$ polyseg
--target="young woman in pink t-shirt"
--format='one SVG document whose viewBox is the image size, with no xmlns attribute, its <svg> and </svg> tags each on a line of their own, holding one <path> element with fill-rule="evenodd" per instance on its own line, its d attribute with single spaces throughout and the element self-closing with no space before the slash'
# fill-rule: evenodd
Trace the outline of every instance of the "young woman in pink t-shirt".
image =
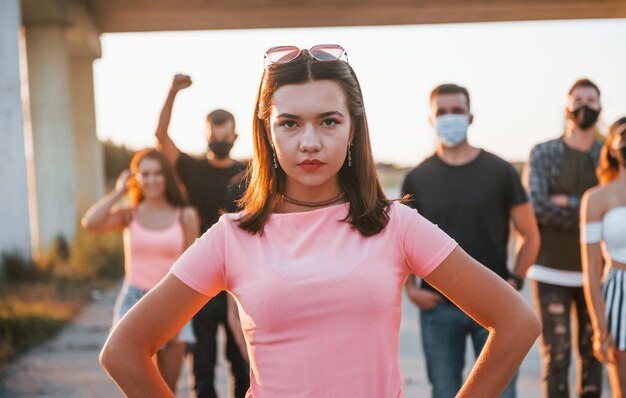
<svg viewBox="0 0 626 398">
<path fill-rule="evenodd" d="M 183 252 L 198 237 L 198 218 L 193 208 L 186 206 L 175 179 L 172 168 L 161 153 L 152 149 L 146 149 L 135 154 L 131 162 L 130 169 L 122 172 L 113 191 L 91 207 L 82 219 L 82 223 L 85 228 L 96 231 L 108 231 L 123 230 L 125 265 L 124 284 L 118 296 L 114 309 L 113 326 L 150 290 L 154 288 L 169 271 L 172 265 Z M 155 359 L 161 374 L 171 391 L 175 391 L 187 343 L 195 342 L 190 323 L 180 327 L 180 332 L 162 344 L 155 353 Z M 129 196 L 130 206 L 115 206 L 125 195 Z"/>
<path fill-rule="evenodd" d="M 243 212 L 224 216 L 183 254 L 167 277 L 118 325 L 103 349 L 100 361 L 127 396 L 172 396 L 149 357 L 200 309 L 209 298 L 226 289 L 237 302 L 251 367 L 251 386 L 247 397 L 262 398 L 346 397 L 397 398 L 403 396 L 398 358 L 402 287 L 411 272 L 428 281 L 492 333 L 459 397 L 496 397 L 503 391 L 541 330 L 532 310 L 506 282 L 467 255 L 452 239 L 409 207 L 387 199 L 378 180 L 371 149 L 361 89 L 342 47 L 335 45 L 320 45 L 304 51 L 291 46 L 274 47 L 266 52 L 266 64 L 257 98 L 253 128 L 254 155 L 249 172 L 249 186 L 242 201 Z"/>
</svg>

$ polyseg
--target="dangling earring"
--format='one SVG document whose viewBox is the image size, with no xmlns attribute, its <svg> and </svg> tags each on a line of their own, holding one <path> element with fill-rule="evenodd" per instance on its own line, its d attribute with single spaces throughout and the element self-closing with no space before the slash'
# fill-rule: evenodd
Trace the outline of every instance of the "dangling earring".
<svg viewBox="0 0 626 398">
<path fill-rule="evenodd" d="M 278 167 L 278 165 L 275 151 L 272 147 L 273 151 L 272 149 L 273 159 L 273 164 L 275 169 L 279 168 Z"/>
<path fill-rule="evenodd" d="M 351 167 L 351 149 L 352 143 L 350 142 L 348 146 L 348 166 Z"/>
</svg>

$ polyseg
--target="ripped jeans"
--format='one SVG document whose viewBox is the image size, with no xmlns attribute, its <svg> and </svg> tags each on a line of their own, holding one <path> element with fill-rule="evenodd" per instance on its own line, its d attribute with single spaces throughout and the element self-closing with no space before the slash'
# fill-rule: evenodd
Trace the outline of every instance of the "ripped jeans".
<svg viewBox="0 0 626 398">
<path fill-rule="evenodd" d="M 571 313 L 576 314 L 576 333 L 578 349 L 577 380 L 577 395 L 582 398 L 597 398 L 601 397 L 602 377 L 602 365 L 593 356 L 592 339 L 593 331 L 585 301 L 583 287 L 567 287 L 532 281 L 534 299 L 536 308 L 542 323 L 541 347 L 542 361 L 542 389 L 544 397 L 553 398 L 569 398 L 569 383 L 568 376 L 570 363 L 572 338 Z"/>
</svg>

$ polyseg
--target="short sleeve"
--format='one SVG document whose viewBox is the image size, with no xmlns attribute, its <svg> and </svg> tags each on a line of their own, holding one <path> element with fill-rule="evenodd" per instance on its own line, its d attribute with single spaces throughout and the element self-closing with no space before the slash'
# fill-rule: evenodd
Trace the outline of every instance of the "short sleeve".
<svg viewBox="0 0 626 398">
<path fill-rule="evenodd" d="M 197 160 L 185 153 L 181 152 L 176 161 L 175 167 L 177 173 L 183 182 L 186 184 L 188 183 L 191 175 L 193 174 Z"/>
<path fill-rule="evenodd" d="M 225 240 L 227 224 L 225 216 L 222 216 L 219 222 L 215 224 L 191 245 L 174 264 L 170 272 L 185 284 L 202 294 L 211 297 L 213 297 L 223 290 L 227 289 L 226 283 L 225 260 Z"/>
<path fill-rule="evenodd" d="M 506 178 L 507 176 L 507 181 L 505 186 L 507 187 L 507 195 L 509 202 L 509 206 L 512 207 L 529 202 L 528 196 L 522 184 L 520 175 L 517 171 L 512 165 L 507 162 L 506 165 L 507 171 Z"/>
<path fill-rule="evenodd" d="M 417 211 L 399 203 L 394 203 L 394 213 L 397 218 L 399 237 L 401 249 L 404 253 L 406 264 L 410 272 L 422 278 L 428 275 L 441 264 L 457 246 L 457 243 L 449 236 L 435 225 L 419 214 Z"/>
</svg>

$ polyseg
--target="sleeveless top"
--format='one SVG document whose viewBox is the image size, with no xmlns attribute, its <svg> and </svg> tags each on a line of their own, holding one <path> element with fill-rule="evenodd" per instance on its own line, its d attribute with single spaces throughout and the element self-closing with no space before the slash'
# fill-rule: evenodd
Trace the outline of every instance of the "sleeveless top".
<svg viewBox="0 0 626 398">
<path fill-rule="evenodd" d="M 140 225 L 134 210 L 132 219 L 128 226 L 123 230 L 123 240 L 125 260 L 125 282 L 140 289 L 149 290 L 156 286 L 169 271 L 171 267 L 182 253 L 184 245 L 184 231 L 180 219 L 180 209 L 177 209 L 174 223 L 163 229 L 150 229 Z"/>
<path fill-rule="evenodd" d="M 618 206 L 610 209 L 604 216 L 602 221 L 591 222 L 584 224 L 581 233 L 581 242 L 586 243 L 592 243 L 603 242 L 603 248 L 607 256 L 614 261 L 626 264 L 626 206 Z"/>
</svg>

